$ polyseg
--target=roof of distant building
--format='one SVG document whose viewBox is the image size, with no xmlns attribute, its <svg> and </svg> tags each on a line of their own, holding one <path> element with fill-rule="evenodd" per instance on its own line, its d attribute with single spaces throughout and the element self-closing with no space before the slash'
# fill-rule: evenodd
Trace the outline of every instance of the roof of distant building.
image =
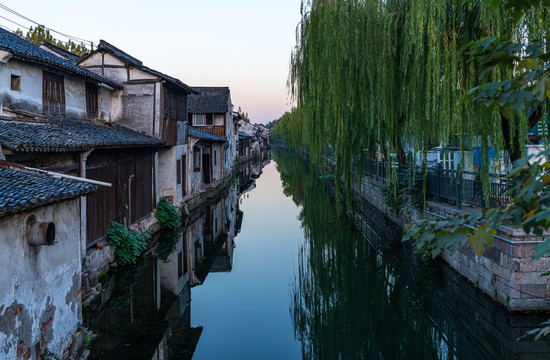
<svg viewBox="0 0 550 360">
<path fill-rule="evenodd" d="M 78 66 L 37 46 L 6 30 L 0 28 L 0 49 L 9 52 L 13 54 L 13 58 L 24 61 L 46 66 L 50 68 L 77 75 L 93 80 L 99 83 L 103 83 L 116 88 L 121 88 L 122 86 L 116 82 L 102 77 Z"/>
<path fill-rule="evenodd" d="M 184 83 L 178 79 L 150 68 L 143 65 L 142 61 L 138 60 L 137 58 L 133 57 L 122 50 L 109 43 L 101 39 L 97 49 L 82 57 L 79 62 L 85 59 L 98 52 L 104 51 L 110 53 L 114 56 L 118 58 L 129 65 L 147 72 L 156 76 L 171 83 L 176 86 L 188 93 L 197 93 L 197 91 L 191 87 Z"/>
<path fill-rule="evenodd" d="M 230 91 L 228 87 L 194 87 L 199 93 L 195 95 L 190 95 L 188 99 L 188 111 L 191 113 L 225 113 L 229 111 L 230 103 Z"/>
<path fill-rule="evenodd" d="M 238 132 L 239 139 L 253 139 L 254 137 L 243 132 L 238 131 L 240 132 Z"/>
<path fill-rule="evenodd" d="M 16 164 L 0 161 L 0 217 L 25 211 L 52 203 L 70 199 L 89 194 L 98 189 L 97 186 L 89 183 L 73 180 L 65 179 L 58 179 L 48 175 L 32 171 L 25 170 Z"/>
<path fill-rule="evenodd" d="M 98 124 L 91 121 L 74 119 L 39 119 L 34 121 L 24 120 L 7 120 L 4 118 L 0 120 L 0 145 L 14 151 L 29 151 L 52 152 L 77 151 L 93 148 L 117 148 L 126 147 L 159 146 L 165 144 L 162 140 L 113 123 Z"/>
<path fill-rule="evenodd" d="M 205 140 L 215 142 L 225 142 L 226 140 L 227 139 L 221 137 L 210 134 L 197 129 L 191 126 L 188 126 L 188 134 L 189 136 L 197 138 L 201 140 Z"/>
<path fill-rule="evenodd" d="M 60 47 L 43 40 L 41 42 L 41 46 L 44 46 L 56 53 L 60 56 L 74 63 L 81 57 L 68 51 Z"/>
</svg>

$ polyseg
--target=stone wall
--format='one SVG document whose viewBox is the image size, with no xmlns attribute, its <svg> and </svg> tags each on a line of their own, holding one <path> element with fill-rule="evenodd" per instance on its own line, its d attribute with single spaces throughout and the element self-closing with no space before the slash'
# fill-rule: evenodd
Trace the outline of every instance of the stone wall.
<svg viewBox="0 0 550 360">
<path fill-rule="evenodd" d="M 502 239 L 496 238 L 493 248 L 487 248 L 485 254 L 479 258 L 470 247 L 463 247 L 454 253 L 444 250 L 442 257 L 448 265 L 493 299 L 513 310 L 537 310 L 550 308 L 550 277 L 540 275 L 550 270 L 550 258 L 546 257 L 535 261 L 531 261 L 534 245 L 542 240 L 533 236 L 527 235 L 520 229 L 501 226 L 497 235 Z M 404 226 L 422 217 L 422 212 L 410 208 L 406 215 L 396 213 L 386 205 L 380 191 L 380 185 L 367 178 L 358 186 L 354 186 L 355 194 L 373 205 L 400 226 Z M 445 217 L 464 214 L 479 210 L 465 207 L 460 211 L 453 205 L 428 201 L 426 210 L 430 213 Z"/>
<path fill-rule="evenodd" d="M 399 277 L 403 280 L 412 301 L 423 309 L 437 330 L 437 336 L 445 341 L 445 349 L 441 352 L 448 356 L 460 354 L 460 358 L 471 359 L 529 359 L 533 360 L 547 358 L 550 350 L 550 340 L 542 338 L 535 342 L 534 335 L 526 335 L 527 332 L 540 327 L 547 318 L 545 314 L 520 313 L 507 311 L 502 305 L 492 300 L 481 288 L 465 278 L 438 259 L 426 262 L 419 260 L 419 255 L 408 245 L 401 246 L 401 231 L 381 212 L 373 206 L 357 198 L 352 217 L 356 226 L 380 255 L 386 259 L 385 266 L 392 270 L 398 261 L 400 268 Z M 399 250 L 394 249 L 399 244 Z"/>
</svg>

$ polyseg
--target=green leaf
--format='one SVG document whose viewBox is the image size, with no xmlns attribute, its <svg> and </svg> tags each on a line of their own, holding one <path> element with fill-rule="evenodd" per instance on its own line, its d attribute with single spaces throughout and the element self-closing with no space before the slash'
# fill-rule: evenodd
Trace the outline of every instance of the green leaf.
<svg viewBox="0 0 550 360">
<path fill-rule="evenodd" d="M 536 260 L 539 259 L 544 256 L 549 255 L 550 255 L 550 239 L 547 239 L 541 243 L 538 244 L 534 247 L 535 253 L 532 259 L 532 260 Z"/>
</svg>

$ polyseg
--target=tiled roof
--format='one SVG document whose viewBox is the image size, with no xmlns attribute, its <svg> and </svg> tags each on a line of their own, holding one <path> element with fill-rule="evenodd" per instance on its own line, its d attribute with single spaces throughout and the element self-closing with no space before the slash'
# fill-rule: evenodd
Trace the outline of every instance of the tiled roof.
<svg viewBox="0 0 550 360">
<path fill-rule="evenodd" d="M 55 202 L 71 199 L 88 194 L 98 189 L 97 186 L 80 181 L 64 179 L 56 179 L 51 176 L 34 172 L 23 170 L 9 165 L 5 162 L 0 162 L 0 217 L 21 212 L 49 204 Z"/>
<path fill-rule="evenodd" d="M 245 133 L 239 131 L 238 133 L 239 139 L 253 139 L 254 137 Z"/>
<path fill-rule="evenodd" d="M 6 30 L 0 28 L 0 49 L 12 53 L 14 58 L 17 59 L 42 65 L 69 73 L 79 75 L 116 88 L 121 88 L 121 85 L 113 81 L 104 78 L 80 67 L 64 59 L 38 47 L 30 43 L 16 35 Z"/>
<path fill-rule="evenodd" d="M 179 87 L 187 93 L 197 93 L 197 91 L 184 83 L 178 79 L 165 74 L 145 66 L 144 66 L 142 62 L 136 58 L 131 56 L 125 52 L 109 43 L 104 40 L 100 40 L 100 42 L 96 50 L 85 56 L 81 58 L 84 59 L 99 51 L 105 51 L 110 53 L 124 62 L 132 66 L 142 70 L 148 72 L 165 80 Z"/>
<path fill-rule="evenodd" d="M 200 93 L 196 95 L 190 95 L 188 98 L 188 111 L 191 113 L 224 113 L 229 111 L 230 91 L 228 87 L 193 87 Z"/>
<path fill-rule="evenodd" d="M 227 139 L 207 133 L 197 129 L 191 126 L 188 126 L 188 134 L 189 136 L 197 138 L 201 140 L 205 140 L 215 142 L 225 142 L 226 140 Z"/>
<path fill-rule="evenodd" d="M 33 151 L 52 152 L 75 151 L 93 148 L 112 148 L 146 146 L 158 146 L 164 144 L 164 141 L 159 139 L 116 124 L 108 123 L 104 125 L 97 124 L 90 121 L 73 119 L 49 119 L 34 122 L 11 120 L 0 120 L 0 146 L 16 151 Z"/>
<path fill-rule="evenodd" d="M 72 53 L 68 51 L 50 43 L 46 41 L 42 40 L 41 42 L 41 46 L 44 46 L 63 57 L 74 63 L 75 61 L 79 59 L 79 56 Z"/>
</svg>

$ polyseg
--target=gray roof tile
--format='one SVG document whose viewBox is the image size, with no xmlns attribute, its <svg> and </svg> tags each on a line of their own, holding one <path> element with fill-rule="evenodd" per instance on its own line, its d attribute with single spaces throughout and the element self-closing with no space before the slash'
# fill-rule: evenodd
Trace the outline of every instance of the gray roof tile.
<svg viewBox="0 0 550 360">
<path fill-rule="evenodd" d="M 125 52 L 104 40 L 100 40 L 100 42 L 96 50 L 87 55 L 82 57 L 80 61 L 88 57 L 97 52 L 104 51 L 108 52 L 112 54 L 126 63 L 132 66 L 142 70 L 148 72 L 165 80 L 177 86 L 181 89 L 188 93 L 197 93 L 197 91 L 184 83 L 178 79 L 165 74 L 145 66 L 143 64 L 140 60 L 131 56 Z"/>
<path fill-rule="evenodd" d="M 56 179 L 51 176 L 21 169 L 15 164 L 0 161 L 0 218 L 10 214 L 14 214 L 56 202 L 71 199 L 88 194 L 97 190 L 97 186 L 80 181 L 64 179 Z"/>
<path fill-rule="evenodd" d="M 92 148 L 114 148 L 148 146 L 159 146 L 165 143 L 162 140 L 113 123 L 102 125 L 85 120 L 58 118 L 60 119 L 46 119 L 39 122 L 34 122 L 11 120 L 0 120 L 0 146 L 16 151 L 33 151 L 52 152 L 75 151 L 84 150 Z"/>
<path fill-rule="evenodd" d="M 89 79 L 94 80 L 100 83 L 104 83 L 112 87 L 121 88 L 121 85 L 111 80 L 104 78 L 78 66 L 37 46 L 30 43 L 16 35 L 6 30 L 0 28 L 0 49 L 13 53 L 14 58 L 29 62 L 32 62 L 69 73 L 79 75 Z"/>
<path fill-rule="evenodd" d="M 200 93 L 195 95 L 189 95 L 188 100 L 188 111 L 191 113 L 224 113 L 229 111 L 230 91 L 228 87 L 193 87 Z"/>
</svg>

